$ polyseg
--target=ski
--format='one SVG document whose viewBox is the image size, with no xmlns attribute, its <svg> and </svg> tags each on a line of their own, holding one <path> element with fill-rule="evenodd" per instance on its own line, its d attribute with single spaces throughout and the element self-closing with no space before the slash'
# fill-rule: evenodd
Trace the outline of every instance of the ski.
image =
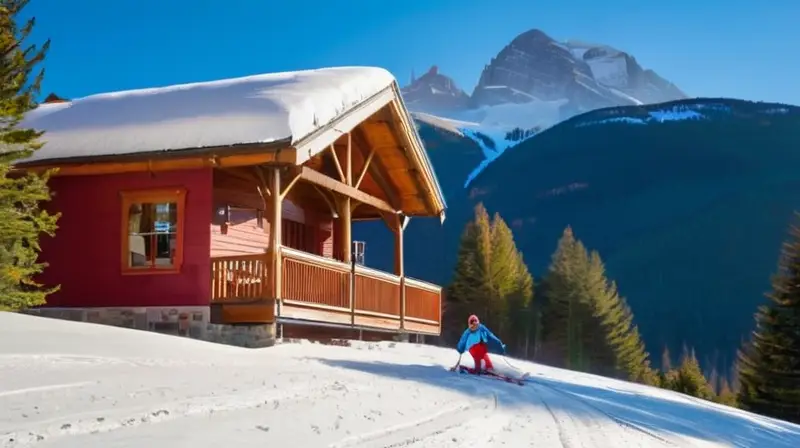
<svg viewBox="0 0 800 448">
<path fill-rule="evenodd" d="M 516 378 L 508 376 L 494 372 L 486 372 L 484 371 L 477 373 L 471 368 L 464 366 L 459 366 L 456 368 L 450 370 L 459 372 L 457 373 L 486 377 L 498 380 L 516 384 L 522 386 L 526 383 L 525 379 L 527 378 L 524 374 L 522 378 Z"/>
</svg>

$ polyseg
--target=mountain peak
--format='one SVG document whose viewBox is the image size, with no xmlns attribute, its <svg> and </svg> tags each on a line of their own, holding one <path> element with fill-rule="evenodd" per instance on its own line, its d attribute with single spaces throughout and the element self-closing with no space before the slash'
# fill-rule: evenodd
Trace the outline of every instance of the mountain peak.
<svg viewBox="0 0 800 448">
<path fill-rule="evenodd" d="M 432 65 L 426 73 L 417 78 L 412 73 L 412 79 L 409 85 L 401 89 L 405 102 L 412 108 L 418 111 L 435 112 L 444 112 L 464 109 L 468 105 L 469 97 L 464 91 L 460 89 L 452 78 L 440 73 L 438 65 Z"/>
<path fill-rule="evenodd" d="M 519 42 L 535 40 L 543 40 L 552 41 L 553 39 L 547 34 L 543 31 L 537 28 L 533 28 L 518 35 L 510 42 L 513 44 Z"/>
<path fill-rule="evenodd" d="M 643 69 L 633 56 L 606 45 L 591 43 L 574 39 L 563 42 L 556 41 L 541 30 L 534 28 L 517 36 L 497 54 L 484 69 L 472 95 L 471 106 L 476 107 L 513 103 L 546 102 L 567 100 L 563 113 L 569 115 L 599 108 L 621 105 L 632 105 L 667 101 L 685 98 L 685 94 L 652 71 Z"/>
<path fill-rule="evenodd" d="M 439 66 L 433 65 L 422 75 L 417 78 L 412 70 L 411 83 L 401 90 L 407 105 L 414 111 L 443 116 L 463 121 L 482 122 L 486 116 L 485 107 L 497 106 L 531 105 L 546 110 L 543 120 L 562 120 L 586 111 L 613 106 L 648 104 L 687 98 L 680 89 L 651 70 L 643 68 L 632 55 L 604 44 L 576 39 L 557 41 L 540 28 L 532 28 L 517 35 L 485 66 L 471 96 L 460 89 L 450 77 L 442 73 Z"/>
</svg>

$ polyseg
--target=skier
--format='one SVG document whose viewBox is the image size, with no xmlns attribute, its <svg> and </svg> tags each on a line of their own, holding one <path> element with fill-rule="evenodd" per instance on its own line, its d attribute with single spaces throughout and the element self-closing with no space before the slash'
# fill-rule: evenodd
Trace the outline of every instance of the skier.
<svg viewBox="0 0 800 448">
<path fill-rule="evenodd" d="M 470 373 L 493 372 L 494 368 L 491 360 L 489 356 L 489 352 L 504 354 L 506 347 L 499 338 L 492 333 L 485 325 L 481 324 L 476 315 L 471 315 L 468 319 L 468 327 L 461 336 L 456 348 L 459 354 L 463 354 L 466 349 L 473 358 L 476 367 Z M 456 365 L 453 369 L 459 368 Z M 483 362 L 484 368 L 481 367 Z"/>
</svg>

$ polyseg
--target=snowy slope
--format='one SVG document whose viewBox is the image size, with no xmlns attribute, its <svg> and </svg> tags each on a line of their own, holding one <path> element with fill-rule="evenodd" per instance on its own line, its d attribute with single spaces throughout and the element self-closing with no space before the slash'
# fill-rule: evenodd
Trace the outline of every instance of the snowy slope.
<svg viewBox="0 0 800 448">
<path fill-rule="evenodd" d="M 505 152 L 509 148 L 533 136 L 556 121 L 551 119 L 554 110 L 557 115 L 558 105 L 553 105 L 542 102 L 537 103 L 511 104 L 484 107 L 476 110 L 465 111 L 455 116 L 459 118 L 448 118 L 421 112 L 411 112 L 412 116 L 418 121 L 473 140 L 481 149 L 485 158 L 481 163 L 472 170 L 465 180 L 464 189 L 492 162 Z M 515 130 L 525 135 L 516 135 L 512 134 Z"/>
<path fill-rule="evenodd" d="M 315 447 L 528 447 L 794 447 L 800 446 L 800 427 L 660 390 L 512 360 L 513 364 L 532 372 L 532 382 L 523 386 L 451 373 L 444 369 L 455 361 L 455 350 L 395 343 L 355 343 L 349 348 L 306 343 L 286 344 L 263 350 L 243 349 L 125 329 L 0 313 L 0 446 L 77 447 L 167 446 L 172 447 L 268 446 Z M 499 357 L 497 365 L 508 365 Z"/>
</svg>

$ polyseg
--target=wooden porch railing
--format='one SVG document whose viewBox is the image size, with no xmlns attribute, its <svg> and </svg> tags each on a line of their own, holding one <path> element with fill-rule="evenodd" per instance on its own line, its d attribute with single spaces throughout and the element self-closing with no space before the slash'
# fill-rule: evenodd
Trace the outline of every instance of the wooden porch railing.
<svg viewBox="0 0 800 448">
<path fill-rule="evenodd" d="M 296 306 L 349 316 L 348 322 L 354 323 L 357 316 L 376 318 L 395 322 L 398 329 L 403 321 L 439 326 L 441 321 L 441 288 L 432 284 L 409 278 L 405 278 L 359 265 L 353 266 L 332 259 L 311 254 L 282 246 L 282 303 L 287 306 Z M 266 297 L 267 254 L 248 255 L 212 258 L 212 302 L 252 300 Z M 401 287 L 405 292 L 405 309 L 402 309 L 403 300 Z"/>
<path fill-rule="evenodd" d="M 350 266 L 335 260 L 284 247 L 282 247 L 283 263 L 283 289 L 282 298 L 286 301 L 292 301 L 301 302 L 305 305 L 346 310 L 350 311 Z"/>
<path fill-rule="evenodd" d="M 266 254 L 217 257 L 211 259 L 211 302 L 219 302 L 241 300 L 252 300 L 264 297 L 266 284 L 267 263 Z"/>
<path fill-rule="evenodd" d="M 405 286 L 406 301 L 405 320 L 440 324 L 442 307 L 441 296 L 441 287 L 433 284 L 410 278 L 406 278 L 404 282 Z"/>
<path fill-rule="evenodd" d="M 356 311 L 383 317 L 400 317 L 401 299 L 401 280 L 399 276 L 394 275 L 362 266 L 356 265 L 354 276 L 355 289 L 354 293 Z"/>
</svg>

